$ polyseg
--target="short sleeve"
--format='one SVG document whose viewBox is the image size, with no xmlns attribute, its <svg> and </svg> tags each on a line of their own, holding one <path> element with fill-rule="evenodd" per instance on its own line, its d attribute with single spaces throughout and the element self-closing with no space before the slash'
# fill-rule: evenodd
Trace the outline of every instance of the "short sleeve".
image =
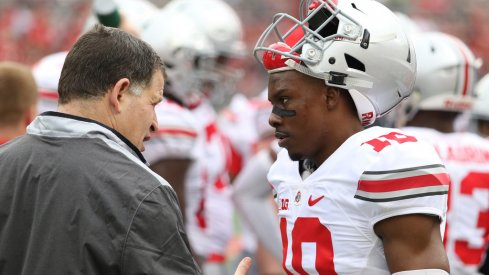
<svg viewBox="0 0 489 275">
<path fill-rule="evenodd" d="M 450 181 L 449 175 L 434 148 L 429 144 L 419 140 L 415 137 L 396 132 L 385 135 L 386 139 L 379 139 L 380 142 L 389 142 L 388 146 L 376 151 L 376 144 L 362 144 L 363 150 L 369 150 L 371 155 L 376 155 L 372 159 L 372 164 L 361 175 L 358 182 L 355 198 L 367 202 L 369 207 L 372 225 L 384 219 L 398 215 L 413 214 L 424 214 L 437 216 L 444 221 L 447 208 L 447 199 Z"/>
</svg>

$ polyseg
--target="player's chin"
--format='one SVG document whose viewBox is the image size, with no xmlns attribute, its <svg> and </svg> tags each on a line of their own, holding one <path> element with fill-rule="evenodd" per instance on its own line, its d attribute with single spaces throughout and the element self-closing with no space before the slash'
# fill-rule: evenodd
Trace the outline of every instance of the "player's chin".
<svg viewBox="0 0 489 275">
<path fill-rule="evenodd" d="M 292 161 L 298 161 L 304 159 L 303 154 L 296 152 L 295 153 L 292 149 L 288 148 L 287 148 L 289 156 Z"/>
</svg>

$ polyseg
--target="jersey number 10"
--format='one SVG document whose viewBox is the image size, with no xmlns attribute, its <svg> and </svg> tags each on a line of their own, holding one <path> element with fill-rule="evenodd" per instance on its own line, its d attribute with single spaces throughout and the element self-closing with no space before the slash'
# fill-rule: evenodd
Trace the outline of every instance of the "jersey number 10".
<svg viewBox="0 0 489 275">
<path fill-rule="evenodd" d="M 321 223 L 317 217 L 298 217 L 293 226 L 291 234 L 291 243 L 290 241 L 292 256 L 291 263 L 294 270 L 300 274 L 309 274 L 302 268 L 302 260 L 303 256 L 302 245 L 304 243 L 315 243 L 316 247 L 316 254 L 314 255 L 315 268 L 318 274 L 336 275 L 333 258 L 334 256 L 330 230 Z M 282 265 L 287 274 L 292 274 L 286 267 L 287 255 L 289 248 L 289 241 L 287 235 L 287 222 L 285 218 L 281 218 L 280 223 L 280 227 L 282 239 L 283 251 L 283 261 Z"/>
</svg>

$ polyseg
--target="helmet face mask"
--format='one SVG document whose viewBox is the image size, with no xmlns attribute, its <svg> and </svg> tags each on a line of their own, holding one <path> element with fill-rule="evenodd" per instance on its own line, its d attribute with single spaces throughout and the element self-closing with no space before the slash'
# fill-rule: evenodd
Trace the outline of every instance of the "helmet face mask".
<svg viewBox="0 0 489 275">
<path fill-rule="evenodd" d="M 375 1 L 343 0 L 302 0 L 299 19 L 287 14 L 281 13 L 275 15 L 273 22 L 262 34 L 255 47 L 255 57 L 272 73 L 283 70 L 294 69 L 314 77 L 323 79 L 326 85 L 348 90 L 355 103 L 359 118 L 364 126 L 372 124 L 376 118 L 385 114 L 411 93 L 415 77 L 416 59 L 413 47 L 394 14 L 381 4 Z M 276 68 L 267 67 L 270 60 L 274 60 Z"/>
<path fill-rule="evenodd" d="M 198 76 L 204 83 L 202 90 L 203 94 L 208 98 L 213 106 L 218 110 L 224 107 L 229 101 L 237 90 L 237 83 L 242 77 L 244 73 L 244 69 L 241 69 L 242 59 L 228 56 L 219 55 L 198 64 L 199 71 Z"/>
<path fill-rule="evenodd" d="M 221 62 L 225 61 L 243 59 L 246 54 L 245 45 L 243 39 L 243 31 L 241 21 L 236 12 L 225 2 L 221 0 L 173 0 L 166 5 L 164 9 L 168 12 L 182 14 L 191 19 L 202 35 L 211 43 L 215 50 L 215 58 L 212 62 L 207 62 L 201 67 L 198 73 L 200 79 L 204 79 L 203 93 L 216 108 L 222 107 L 234 93 L 236 89 L 236 84 L 243 74 L 243 70 L 237 66 L 229 66 L 229 62 Z"/>
<path fill-rule="evenodd" d="M 256 56 L 257 52 L 266 51 L 275 52 L 285 57 L 292 58 L 310 64 L 317 64 L 322 58 L 321 54 L 328 44 L 335 40 L 355 40 L 360 36 L 361 26 L 355 21 L 338 9 L 336 5 L 328 0 L 322 0 L 313 4 L 306 8 L 308 1 L 301 1 L 301 19 L 297 19 L 289 14 L 281 13 L 276 14 L 273 19 L 273 23 L 262 33 L 255 47 L 255 57 L 262 63 L 261 57 Z M 281 42 L 286 44 L 291 48 L 287 51 L 281 51 L 268 47 L 277 42 Z M 314 55 L 314 50 L 302 56 L 303 46 L 307 43 L 308 47 L 318 50 L 318 55 Z M 349 31 L 337 32 L 341 21 L 344 29 Z"/>
<path fill-rule="evenodd" d="M 142 39 L 150 44 L 160 56 L 165 63 L 169 87 L 167 92 L 187 106 L 194 105 L 201 101 L 204 96 L 201 89 L 206 81 L 213 81 L 214 75 L 206 69 L 211 67 L 217 55 L 217 53 L 213 45 L 188 16 L 181 13 L 169 12 L 164 9 L 148 24 L 142 34 Z M 180 26 L 177 28 L 168 26 Z"/>
</svg>

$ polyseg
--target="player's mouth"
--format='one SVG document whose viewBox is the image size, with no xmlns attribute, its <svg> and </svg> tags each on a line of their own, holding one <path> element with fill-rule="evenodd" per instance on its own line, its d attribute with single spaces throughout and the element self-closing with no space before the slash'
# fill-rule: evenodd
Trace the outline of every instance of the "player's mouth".
<svg viewBox="0 0 489 275">
<path fill-rule="evenodd" d="M 279 146 L 281 147 L 285 147 L 285 143 L 289 140 L 289 135 L 283 132 L 277 131 L 275 133 L 275 137 L 279 140 L 278 143 Z"/>
</svg>

